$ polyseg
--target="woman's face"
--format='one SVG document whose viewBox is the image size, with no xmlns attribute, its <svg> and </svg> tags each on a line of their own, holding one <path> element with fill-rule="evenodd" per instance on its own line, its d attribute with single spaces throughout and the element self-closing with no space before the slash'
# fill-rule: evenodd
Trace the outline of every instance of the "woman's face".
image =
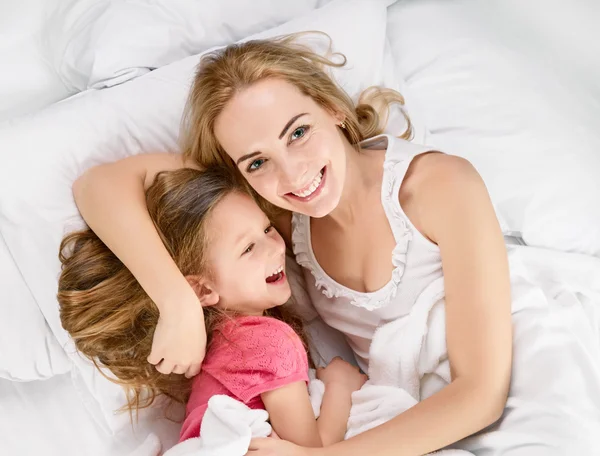
<svg viewBox="0 0 600 456">
<path fill-rule="evenodd" d="M 289 298 L 291 293 L 285 270 L 285 243 L 279 234 L 272 226 L 267 217 L 249 196 L 235 192 L 224 197 L 213 210 L 207 223 L 207 243 L 206 260 L 209 268 L 210 286 L 218 297 L 218 306 L 248 314 L 260 314 L 265 310 L 285 303 Z"/>
<path fill-rule="evenodd" d="M 293 85 L 280 79 L 266 79 L 241 90 L 233 97 L 216 120 L 215 133 L 219 142 L 257 193 L 276 206 L 313 217 L 322 217 L 328 214 L 338 205 L 342 192 L 346 171 L 346 148 L 350 146 L 338 126 L 344 119 L 319 106 L 312 98 L 304 95 Z"/>
</svg>

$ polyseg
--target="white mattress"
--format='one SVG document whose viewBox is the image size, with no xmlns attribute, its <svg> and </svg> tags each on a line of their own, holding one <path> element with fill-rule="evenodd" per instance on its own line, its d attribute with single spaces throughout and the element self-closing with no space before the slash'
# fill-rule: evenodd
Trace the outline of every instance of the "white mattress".
<svg viewBox="0 0 600 456">
<path fill-rule="evenodd" d="M 140 423 L 135 433 L 128 428 L 116 436 L 107 435 L 94 421 L 88 412 L 80 395 L 73 385 L 70 374 L 62 374 L 46 380 L 22 383 L 0 379 L 0 454 L 8 456 L 58 456 L 75 455 L 98 456 L 128 454 L 142 442 L 150 431 L 158 434 L 164 445 L 172 445 L 177 441 L 180 425 L 164 419 L 158 419 L 148 423 Z"/>
</svg>

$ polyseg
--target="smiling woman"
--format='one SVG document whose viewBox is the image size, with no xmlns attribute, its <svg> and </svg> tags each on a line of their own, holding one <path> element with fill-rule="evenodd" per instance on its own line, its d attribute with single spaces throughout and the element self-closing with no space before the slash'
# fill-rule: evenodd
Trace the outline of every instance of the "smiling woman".
<svg viewBox="0 0 600 456">
<path fill-rule="evenodd" d="M 344 162 L 348 149 L 357 148 L 360 141 L 383 132 L 387 119 L 389 104 L 405 102 L 400 94 L 390 89 L 369 88 L 361 96 L 357 107 L 327 74 L 326 68 L 345 64 L 316 54 L 301 43 L 302 33 L 267 41 L 252 41 L 236 45 L 203 57 L 189 99 L 184 123 L 183 148 L 187 157 L 204 166 L 234 163 L 263 201 L 280 209 L 303 212 L 303 205 L 311 203 L 311 215 L 318 217 L 328 214 L 338 203 L 345 177 Z M 411 129 L 408 122 L 408 129 L 400 134 L 404 138 L 410 137 Z M 275 180 L 286 184 L 276 186 Z M 235 126 L 236 134 L 230 134 Z"/>
<path fill-rule="evenodd" d="M 324 177 L 327 167 L 323 167 L 314 178 L 311 182 L 303 186 L 299 186 L 297 190 L 288 192 L 284 195 L 292 200 L 296 199 L 302 201 L 307 202 L 319 195 L 325 181 Z M 259 172 L 264 166 L 267 160 L 260 157 L 262 152 L 252 152 L 254 153 L 244 155 L 235 162 L 241 171 L 249 174 Z M 299 123 L 285 141 L 287 146 L 291 146 L 293 143 L 297 145 L 302 140 L 307 140 L 311 130 L 311 125 Z M 302 113 L 294 116 L 290 119 L 283 129 L 277 139 L 281 141 L 291 128 L 301 118 L 306 116 L 305 121 L 310 123 L 310 118 L 308 113 Z M 235 107 L 231 109 L 244 108 L 233 101 L 228 105 Z M 227 119 L 226 115 L 224 112 L 220 118 Z M 248 162 L 245 167 L 240 165 L 246 161 Z M 269 95 L 271 94 L 272 86 L 269 86 Z M 297 105 L 299 103 L 293 103 L 294 100 L 288 100 L 293 104 Z M 219 121 L 216 126 L 216 132 L 219 128 Z M 227 122 L 226 119 L 221 122 Z M 308 97 L 307 100 L 312 100 Z M 265 195 L 261 194 L 266 199 Z"/>
<path fill-rule="evenodd" d="M 259 82 L 236 94 L 227 104 L 215 122 L 215 135 L 223 140 L 221 146 L 229 151 L 238 168 L 252 187 L 261 197 L 283 209 L 305 212 L 302 207 L 309 204 L 313 207 L 316 196 L 320 196 L 318 204 L 310 209 L 316 216 L 328 214 L 338 203 L 344 178 L 344 166 L 345 156 L 350 145 L 344 138 L 340 125 L 343 120 L 340 114 L 335 114 L 320 106 L 311 98 L 286 81 L 267 79 Z M 285 127 L 275 121 L 266 124 L 261 119 L 285 119 Z M 235 135 L 228 134 L 232 125 L 239 125 Z M 254 150 L 246 155 L 248 145 Z M 253 115 L 247 116 L 251 110 Z"/>
</svg>

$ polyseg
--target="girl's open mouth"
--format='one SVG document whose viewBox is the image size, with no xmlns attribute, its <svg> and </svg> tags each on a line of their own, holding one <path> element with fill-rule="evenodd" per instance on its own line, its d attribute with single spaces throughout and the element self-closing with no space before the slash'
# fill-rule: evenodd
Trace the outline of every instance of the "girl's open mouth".
<svg viewBox="0 0 600 456">
<path fill-rule="evenodd" d="M 283 271 L 283 267 L 280 267 L 279 269 L 265 279 L 268 284 L 278 284 L 284 281 L 285 277 L 285 272 Z"/>
</svg>

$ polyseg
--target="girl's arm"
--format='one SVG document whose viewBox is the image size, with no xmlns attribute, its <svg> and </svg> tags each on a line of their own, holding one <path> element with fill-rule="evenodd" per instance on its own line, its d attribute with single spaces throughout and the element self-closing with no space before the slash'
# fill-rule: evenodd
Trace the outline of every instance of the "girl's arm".
<svg viewBox="0 0 600 456">
<path fill-rule="evenodd" d="M 499 419 L 506 403 L 511 373 L 512 339 L 510 286 L 507 257 L 501 231 L 485 187 L 479 175 L 467 161 L 456 157 L 439 154 L 428 154 L 416 158 L 402 187 L 400 198 L 402 206 L 418 229 L 438 245 L 441 251 L 446 293 L 447 345 L 453 380 L 448 386 L 386 423 L 345 441 L 320 449 L 311 450 L 268 439 L 255 439 L 248 454 L 259 456 L 270 454 L 290 456 L 362 456 L 366 454 L 381 456 L 417 456 L 437 450 L 475 433 Z"/>
<path fill-rule="evenodd" d="M 185 166 L 180 154 L 146 154 L 127 158 L 117 162 L 93 167 L 78 178 L 73 187 L 75 201 L 86 223 L 127 267 L 159 308 L 160 316 L 149 361 L 157 366 L 158 371 L 165 373 L 185 373 L 189 376 L 197 374 L 204 354 L 206 336 L 203 320 L 202 309 L 194 292 L 181 273 L 165 248 L 147 212 L 145 197 L 145 191 L 160 171 L 177 169 Z"/>
<path fill-rule="evenodd" d="M 275 431 L 280 438 L 305 447 L 318 447 L 327 446 L 343 440 L 346 432 L 348 419 L 350 414 L 352 393 L 360 388 L 366 380 L 366 376 L 360 373 L 357 368 L 336 357 L 326 368 L 317 370 L 317 376 L 325 383 L 325 391 L 322 401 L 319 419 L 315 418 L 305 381 L 296 382 L 262 394 L 261 398 L 269 414 L 271 423 Z"/>
</svg>

